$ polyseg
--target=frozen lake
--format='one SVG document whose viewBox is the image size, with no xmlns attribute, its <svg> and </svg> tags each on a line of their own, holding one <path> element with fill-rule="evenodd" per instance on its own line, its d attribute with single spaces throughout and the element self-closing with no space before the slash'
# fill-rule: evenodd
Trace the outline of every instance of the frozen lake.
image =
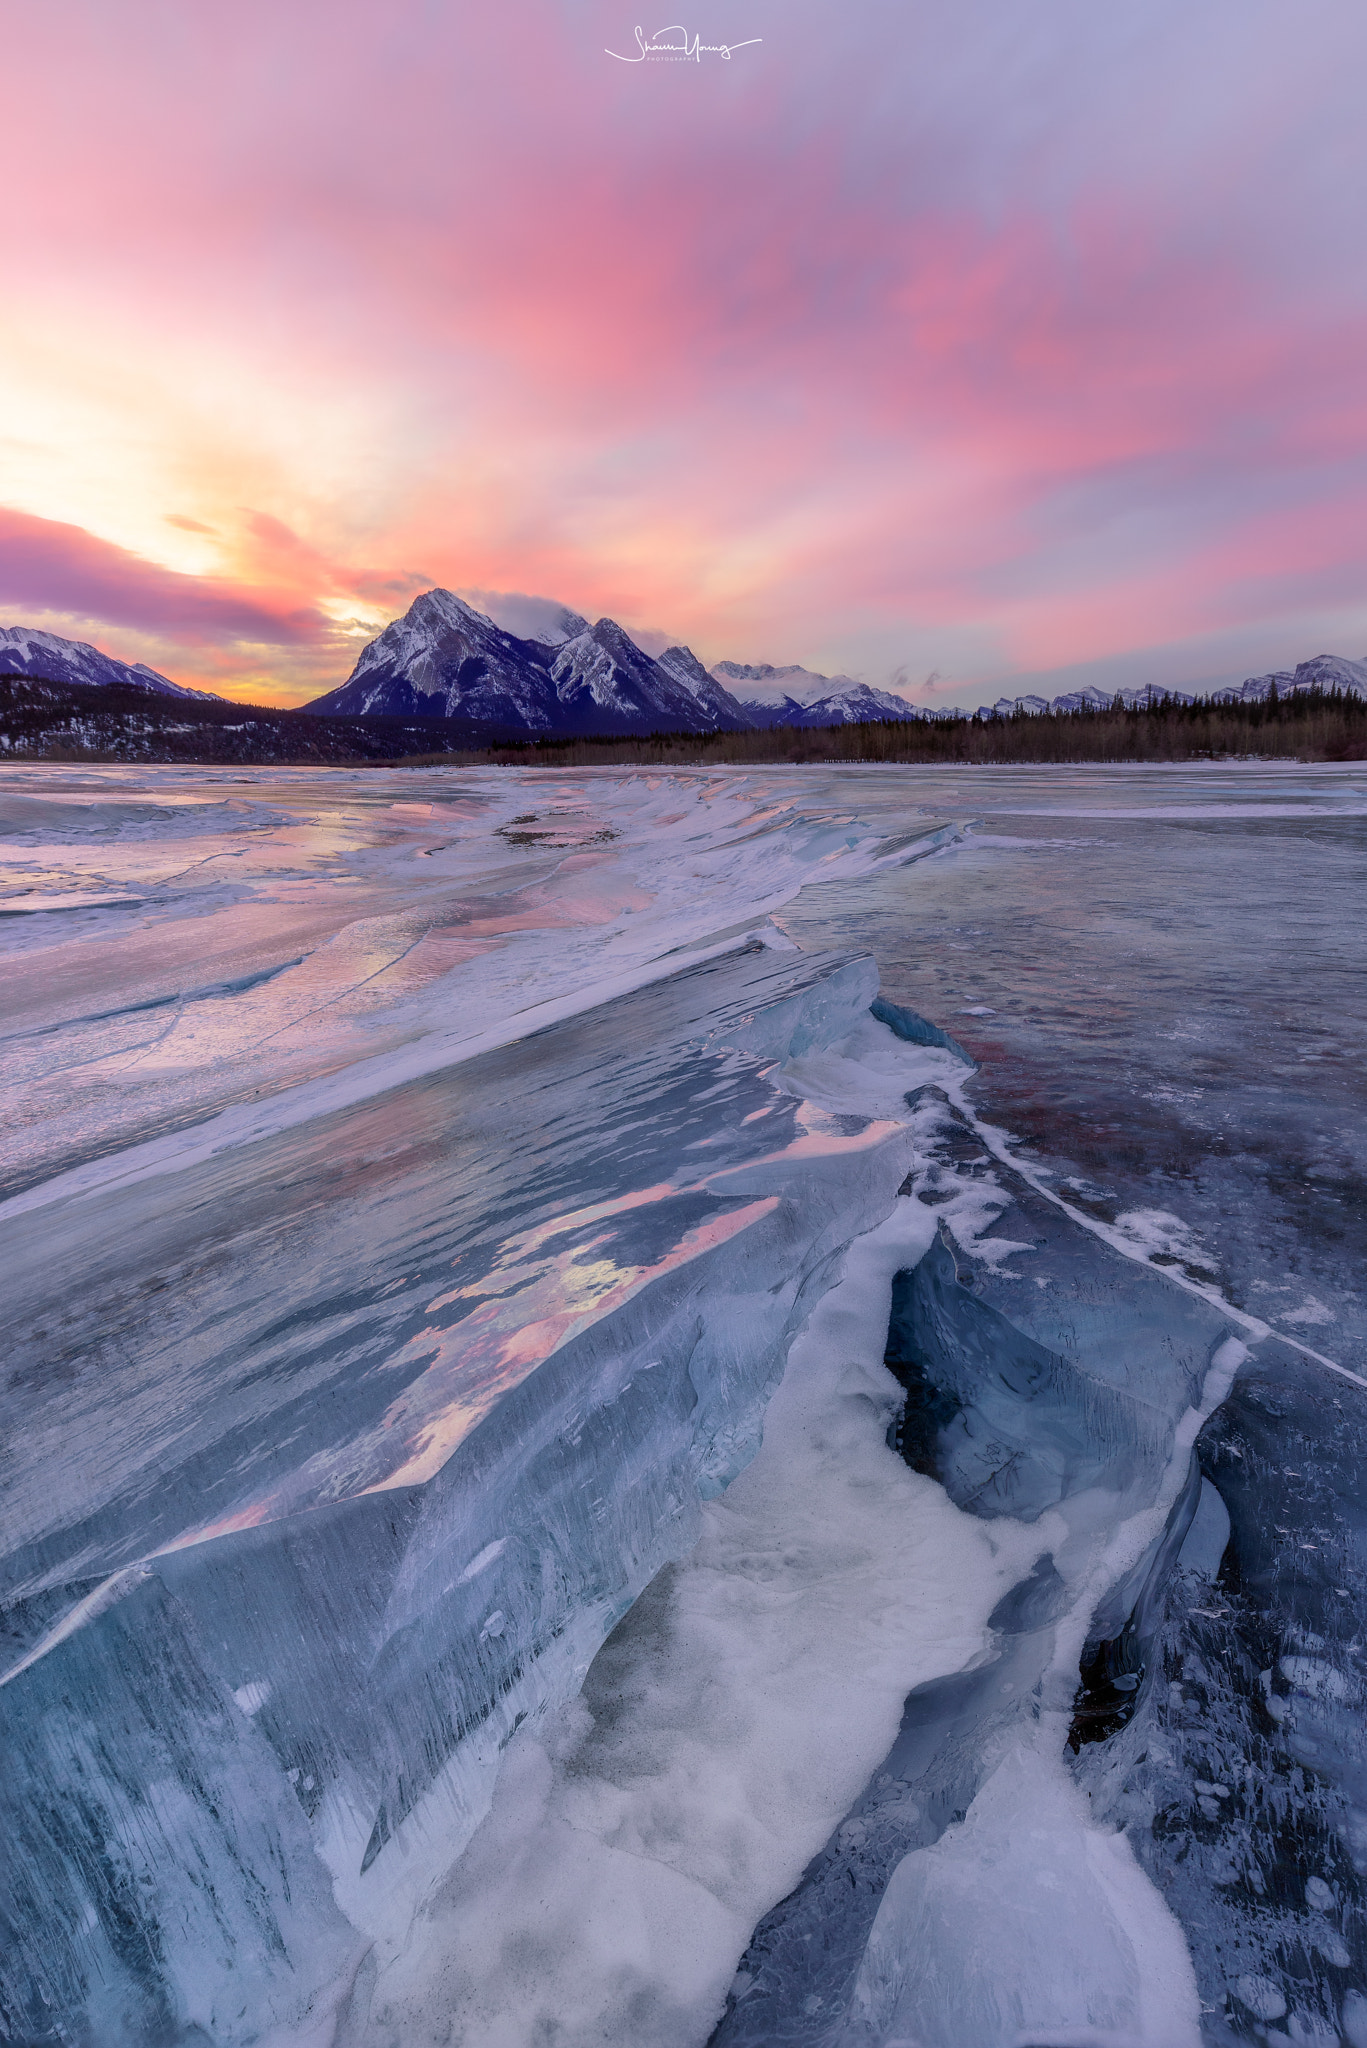
<svg viewBox="0 0 1367 2048">
<path fill-rule="evenodd" d="M 1367 780 L 1359 769 L 1246 765 L 1154 770 L 623 772 L 0 770 L 6 1346 L 1 1705 L 7 1753 L 0 2038 L 28 2044 L 269 2043 L 358 2048 L 918 2042 L 924 2048 L 1367 2040 L 1367 1751 L 1364 1747 L 1367 1041 Z"/>
</svg>

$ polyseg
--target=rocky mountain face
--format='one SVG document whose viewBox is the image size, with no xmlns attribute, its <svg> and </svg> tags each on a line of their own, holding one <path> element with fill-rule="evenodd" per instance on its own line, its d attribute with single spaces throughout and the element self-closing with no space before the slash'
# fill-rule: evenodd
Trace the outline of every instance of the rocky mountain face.
<svg viewBox="0 0 1367 2048">
<path fill-rule="evenodd" d="M 1346 694 L 1367 698 L 1367 657 L 1357 661 L 1338 656 L 1320 655 L 1299 664 L 1294 671 L 1281 671 L 1247 679 L 1241 686 L 1217 693 L 1216 701 L 1263 701 L 1271 695 L 1274 685 L 1279 696 L 1295 695 L 1313 689 L 1331 690 L 1340 689 Z"/>
<path fill-rule="evenodd" d="M 880 690 L 843 675 L 832 677 L 806 670 L 802 665 L 743 664 L 722 660 L 709 672 L 713 678 L 740 697 L 739 707 L 753 726 L 760 728 L 779 726 L 815 727 L 883 720 L 918 720 L 935 715 L 892 692 Z"/>
<path fill-rule="evenodd" d="M 656 662 L 614 621 L 604 618 L 591 625 L 566 612 L 565 623 L 578 629 L 562 640 L 518 638 L 447 590 L 436 589 L 416 598 L 408 611 L 365 648 L 347 682 L 305 707 L 314 712 L 476 719 L 541 733 L 641 733 L 657 730 L 704 731 L 741 728 L 747 721 L 724 689 L 720 689 L 687 649 L 676 648 Z"/>
<path fill-rule="evenodd" d="M 556 651 L 551 668 L 561 710 L 562 730 L 708 730 L 733 729 L 744 721 L 687 648 L 672 648 L 657 661 L 644 653 L 615 621 L 602 619 Z"/>
<path fill-rule="evenodd" d="M 744 705 L 698 659 L 687 647 L 676 645 L 657 657 L 657 665 L 687 689 L 699 705 L 714 715 L 715 729 L 751 729 L 761 723 L 751 715 L 754 707 Z"/>
<path fill-rule="evenodd" d="M 542 642 L 518 639 L 448 591 L 436 588 L 417 597 L 406 612 L 364 648 L 347 682 L 304 707 L 314 713 L 477 719 L 539 731 L 554 729 L 558 702 L 548 666 L 556 650 Z"/>
<path fill-rule="evenodd" d="M 90 687 L 116 686 L 173 697 L 221 703 L 229 700 L 176 683 L 144 664 L 128 664 L 106 654 L 88 643 L 76 642 L 26 626 L 0 627 L 0 674 L 25 676 L 51 682 Z"/>
</svg>

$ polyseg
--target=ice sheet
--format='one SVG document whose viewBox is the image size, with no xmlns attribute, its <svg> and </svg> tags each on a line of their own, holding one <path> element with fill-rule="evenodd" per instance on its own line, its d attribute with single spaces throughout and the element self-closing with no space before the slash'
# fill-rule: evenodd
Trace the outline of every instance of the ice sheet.
<svg viewBox="0 0 1367 2048">
<path fill-rule="evenodd" d="M 1231 1302 L 1221 1261 L 1227 1219 L 1143 1186 L 1117 1201 L 1020 1146 L 944 1030 L 986 1032 L 1020 1000 L 1008 990 L 895 1032 L 868 1013 L 880 980 L 869 956 L 812 945 L 813 922 L 860 931 L 859 904 L 1031 858 L 1030 816 L 1202 832 L 1236 824 L 1343 836 L 1367 810 L 1354 770 L 1159 773 L 347 774 L 27 770 L 0 778 L 8 883 L 6 1084 L 21 1107 L 9 1161 L 5 1683 L 7 1839 L 0 2007 L 15 2040 L 381 2048 L 437 2043 L 843 2044 L 1179 2043 L 1353 2038 L 1366 2005 L 1367 1780 L 1360 1737 L 1361 1439 L 1349 1298 L 1325 1281 Z M 1066 864 L 1094 843 L 1069 826 L 1044 851 Z"/>
</svg>

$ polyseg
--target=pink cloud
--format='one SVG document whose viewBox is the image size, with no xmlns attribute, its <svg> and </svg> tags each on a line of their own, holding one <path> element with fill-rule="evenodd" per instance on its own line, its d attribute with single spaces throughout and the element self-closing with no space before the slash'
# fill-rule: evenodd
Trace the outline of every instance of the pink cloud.
<svg viewBox="0 0 1367 2048">
<path fill-rule="evenodd" d="M 117 624 L 182 639 L 190 643 L 240 641 L 283 647 L 310 643 L 331 626 L 323 615 L 307 605 L 277 606 L 256 592 L 216 579 L 192 576 L 160 566 L 77 527 L 0 506 L 0 603 Z"/>
<path fill-rule="evenodd" d="M 1367 321 L 1357 85 L 1367 44 L 1362 15 L 1314 0 L 1307 20 L 1218 0 L 1202 11 L 1155 0 L 1142 21 L 1072 0 L 1024 23 L 1017 10 L 870 8 L 841 18 L 807 0 L 742 0 L 760 47 L 720 71 L 631 72 L 601 55 L 630 25 L 616 1 L 436 12 L 411 0 L 188 11 L 172 39 L 136 11 L 109 23 L 57 0 L 11 30 L 10 160 L 25 185 L 11 230 L 10 287 L 28 302 L 61 304 L 76 278 L 98 366 L 107 306 L 176 364 L 242 357 L 266 383 L 307 396 L 324 385 L 386 422 L 373 457 L 321 488 L 325 434 L 270 453 L 244 485 L 232 447 L 192 500 L 230 549 L 230 578 L 189 579 L 50 521 L 17 562 L 28 597 L 219 647 L 249 639 L 279 647 L 282 691 L 351 656 L 318 606 L 344 600 L 396 612 L 423 583 L 529 591 L 670 629 L 706 652 L 851 667 L 991 673 L 1109 656 L 1238 623 L 1251 634 L 1353 599 L 1352 534 L 1367 506 Z"/>
</svg>

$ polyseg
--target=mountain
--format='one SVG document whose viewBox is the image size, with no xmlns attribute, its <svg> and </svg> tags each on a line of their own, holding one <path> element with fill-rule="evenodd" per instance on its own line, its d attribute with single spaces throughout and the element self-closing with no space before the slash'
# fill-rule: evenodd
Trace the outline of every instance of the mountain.
<svg viewBox="0 0 1367 2048">
<path fill-rule="evenodd" d="M 364 649 L 348 681 L 304 707 L 315 713 L 473 719 L 540 733 L 642 733 L 654 730 L 708 731 L 745 725 L 744 715 L 685 648 L 673 648 L 657 663 L 614 620 L 603 618 L 591 626 L 566 609 L 555 624 L 568 634 L 524 639 L 507 631 L 447 590 L 426 592 Z"/>
<path fill-rule="evenodd" d="M 924 707 L 913 705 L 897 694 L 845 679 L 845 686 L 807 704 L 798 723 L 805 726 L 865 723 L 873 721 L 922 721 L 931 715 Z"/>
<path fill-rule="evenodd" d="M 692 672 L 701 667 L 688 649 L 674 648 L 658 661 L 645 654 L 616 622 L 605 618 L 559 647 L 550 666 L 562 712 L 561 729 L 604 731 L 620 729 L 706 731 L 737 724 L 700 693 Z M 701 671 L 707 684 L 713 680 Z"/>
<path fill-rule="evenodd" d="M 1063 712 L 1109 709 L 1115 702 L 1115 693 L 1105 692 L 1094 686 L 1088 686 L 1075 692 L 1066 693 L 1056 698 L 1049 705 L 1037 698 L 1019 699 L 1017 703 L 1030 708 L 1051 709 Z"/>
<path fill-rule="evenodd" d="M 1241 684 L 1196 697 L 1191 693 L 1150 684 L 1141 688 L 1110 692 L 1091 686 L 1047 701 L 1034 695 L 999 700 L 992 706 L 979 706 L 977 717 L 1008 716 L 1018 712 L 1036 713 L 1107 709 L 1119 702 L 1129 709 L 1148 709 L 1165 702 L 1188 705 L 1201 700 L 1216 703 L 1258 702 L 1267 699 L 1274 686 L 1281 697 L 1313 690 L 1339 691 L 1367 699 L 1367 658 L 1359 662 L 1340 656 L 1320 655 L 1299 664 L 1294 671 L 1278 671 L 1247 679 Z M 959 712 L 939 712 L 937 716 L 970 714 Z"/>
<path fill-rule="evenodd" d="M 85 686 L 129 688 L 173 697 L 220 703 L 229 701 L 210 693 L 180 685 L 143 664 L 128 664 L 107 655 L 90 644 L 72 641 L 27 626 L 0 627 L 0 674 L 21 675 L 51 682 Z"/>
<path fill-rule="evenodd" d="M 1214 702 L 1246 702 L 1266 700 L 1275 685 L 1278 696 L 1295 695 L 1311 689 L 1331 690 L 1340 689 L 1346 694 L 1367 698 L 1367 657 L 1359 661 L 1333 655 L 1319 655 L 1299 664 L 1294 671 L 1279 671 L 1247 679 L 1240 686 L 1216 692 Z"/>
<path fill-rule="evenodd" d="M 364 648 L 347 682 L 305 706 L 311 713 L 478 719 L 541 732 L 555 728 L 558 703 L 548 664 L 554 651 L 544 643 L 516 638 L 445 589 L 434 589 L 416 597 L 406 613 Z"/>
<path fill-rule="evenodd" d="M 760 722 L 752 717 L 746 707 L 711 674 L 686 646 L 674 646 L 656 657 L 657 666 L 688 690 L 705 713 L 713 714 L 716 729 L 750 729 Z"/>
<path fill-rule="evenodd" d="M 725 687 L 745 685 L 745 700 L 767 705 L 795 702 L 802 708 L 821 698 L 846 687 L 855 688 L 854 679 L 842 674 L 832 677 L 808 670 L 800 664 L 775 665 L 766 663 L 746 664 L 725 660 L 714 664 L 710 672 Z"/>
<path fill-rule="evenodd" d="M 1357 662 L 1340 656 L 1320 655 L 1299 664 L 1294 671 L 1281 671 L 1250 678 L 1241 684 L 1197 697 L 1190 692 L 1153 685 L 1111 692 L 1092 686 L 1047 700 L 1034 696 L 998 699 L 995 705 L 978 707 L 977 717 L 1008 716 L 1021 712 L 1036 714 L 1110 708 L 1118 702 L 1130 709 L 1148 709 L 1165 702 L 1186 705 L 1199 701 L 1218 703 L 1256 702 L 1266 700 L 1274 686 L 1281 697 L 1313 690 L 1338 690 L 1367 699 L 1367 658 Z M 961 712 L 940 712 L 933 715 L 971 715 Z"/>
<path fill-rule="evenodd" d="M 762 729 L 780 725 L 812 727 L 886 720 L 918 720 L 935 715 L 891 692 L 876 689 L 844 675 L 829 677 L 797 665 L 745 664 L 721 660 L 709 673 L 721 685 L 748 686 L 739 704 L 751 724 Z"/>
</svg>

